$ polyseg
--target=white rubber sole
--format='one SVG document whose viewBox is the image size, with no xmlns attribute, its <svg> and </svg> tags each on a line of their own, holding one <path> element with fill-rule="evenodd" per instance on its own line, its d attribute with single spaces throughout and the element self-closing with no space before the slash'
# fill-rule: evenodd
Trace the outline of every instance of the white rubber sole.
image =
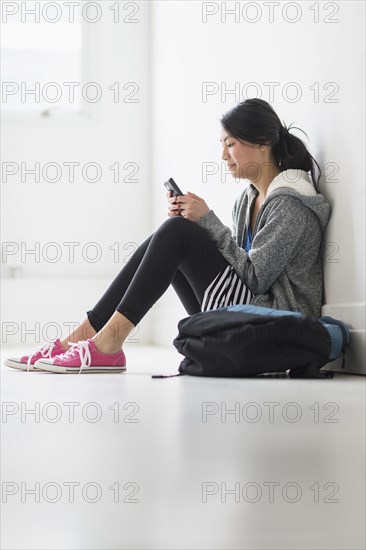
<svg viewBox="0 0 366 550">
<path fill-rule="evenodd" d="M 11 358 L 4 361 L 5 366 L 19 370 L 28 371 L 39 371 L 44 369 L 38 368 L 36 368 L 33 363 L 29 366 L 29 370 L 26 363 L 23 363 L 18 360 L 14 358 Z"/>
<path fill-rule="evenodd" d="M 39 370 L 63 374 L 79 374 L 80 368 L 78 367 L 67 367 L 56 365 L 38 360 L 35 364 Z M 80 374 L 93 373 L 120 373 L 126 371 L 126 366 L 92 366 L 83 368 Z"/>
</svg>

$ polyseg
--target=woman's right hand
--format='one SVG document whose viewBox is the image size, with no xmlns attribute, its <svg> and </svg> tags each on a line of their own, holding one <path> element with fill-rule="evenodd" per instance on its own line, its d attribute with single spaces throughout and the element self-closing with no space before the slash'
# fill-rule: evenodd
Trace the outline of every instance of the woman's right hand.
<svg viewBox="0 0 366 550">
<path fill-rule="evenodd" d="M 166 195 L 168 199 L 168 215 L 169 217 L 173 217 L 180 216 L 180 211 L 176 204 L 176 198 L 178 197 L 172 196 L 172 191 L 167 191 Z"/>
</svg>

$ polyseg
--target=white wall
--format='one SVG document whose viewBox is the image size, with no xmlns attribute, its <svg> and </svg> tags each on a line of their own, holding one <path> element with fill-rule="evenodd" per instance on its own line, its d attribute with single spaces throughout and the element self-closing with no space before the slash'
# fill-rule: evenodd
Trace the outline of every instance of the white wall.
<svg viewBox="0 0 366 550">
<path fill-rule="evenodd" d="M 154 223 L 158 223 L 166 208 L 160 192 L 160 181 L 172 175 L 184 191 L 192 191 L 202 197 L 226 225 L 230 226 L 232 203 L 245 184 L 217 174 L 203 181 L 202 162 L 215 162 L 221 167 L 220 116 L 240 100 L 256 96 L 271 102 L 280 117 L 287 125 L 293 122 L 308 134 L 309 143 L 301 132 L 296 132 L 307 144 L 314 157 L 324 166 L 328 163 L 323 191 L 333 204 L 332 217 L 326 234 L 325 297 L 327 306 L 323 311 L 349 322 L 358 332 L 353 335 L 356 340 L 364 331 L 365 293 L 365 246 L 364 101 L 364 72 L 363 41 L 364 3 L 350 1 L 333 3 L 283 2 L 274 9 L 274 21 L 270 22 L 269 7 L 260 2 L 176 2 L 156 1 L 153 5 L 153 122 L 153 180 L 156 186 Z M 157 343 L 169 343 L 177 334 L 177 321 L 186 314 L 175 298 L 174 290 L 170 289 L 155 311 L 156 317 L 154 336 Z M 213 84 L 219 91 L 203 100 L 202 89 L 204 82 Z M 225 4 L 227 8 L 239 7 L 237 23 L 234 15 L 224 15 Z M 319 5 L 319 22 L 314 22 L 316 15 L 309 7 Z M 163 332 L 159 329 L 165 319 L 169 322 L 170 329 Z M 225 95 L 225 89 L 234 91 L 237 82 L 239 94 Z M 269 94 L 271 82 L 276 83 L 273 98 Z M 203 23 L 204 9 L 212 12 Z M 299 90 L 299 101 L 292 101 Z M 290 24 L 286 19 L 299 21 Z M 258 22 L 248 22 L 258 17 Z M 256 82 L 257 87 L 247 85 Z"/>
<path fill-rule="evenodd" d="M 64 319 L 81 320 L 140 243 L 150 233 L 152 183 L 150 165 L 150 77 L 149 54 L 150 29 L 149 16 L 150 6 L 148 2 L 139 3 L 138 23 L 125 23 L 121 20 L 128 12 L 122 12 L 120 23 L 114 23 L 110 3 L 101 3 L 103 15 L 98 23 L 90 24 L 94 37 L 90 54 L 94 79 L 103 89 L 103 99 L 97 103 L 95 117 L 91 122 L 78 120 L 62 122 L 62 117 L 28 121 L 24 118 L 17 122 L 6 122 L 4 118 L 2 162 L 26 163 L 28 168 L 38 162 L 43 166 L 50 162 L 78 162 L 83 166 L 89 162 L 98 163 L 104 172 L 102 178 L 97 183 L 89 183 L 82 179 L 79 168 L 75 183 L 70 183 L 66 167 L 59 183 L 35 182 L 31 175 L 22 183 L 20 173 L 2 183 L 2 242 L 33 250 L 37 242 L 41 252 L 37 258 L 28 254 L 23 262 L 19 251 L 2 264 L 4 277 L 8 275 L 7 267 L 17 266 L 21 268 L 21 279 L 3 279 L 3 296 L 2 323 L 14 323 L 19 327 L 25 320 L 29 329 L 39 321 L 62 323 Z M 124 99 L 133 88 L 123 89 L 124 83 L 135 82 L 139 85 L 138 103 L 123 103 Z M 131 170 L 123 170 L 123 166 L 130 162 L 137 163 L 136 183 L 122 181 Z M 120 82 L 122 102 L 114 103 L 109 87 L 116 82 Z M 121 182 L 115 183 L 109 167 L 117 162 L 121 165 Z M 149 342 L 149 321 L 140 327 L 139 340 Z M 49 242 L 55 242 L 61 252 L 60 261 L 51 263 L 57 248 L 46 248 Z M 66 242 L 80 243 L 75 249 L 75 262 L 71 260 Z M 14 345 L 24 340 L 20 330 L 6 341 Z M 93 261 L 96 248 L 87 244 L 96 242 L 101 255 L 98 261 Z M 23 297 L 17 309 L 13 306 L 19 296 Z M 115 257 L 116 246 L 119 246 L 119 258 Z M 29 336 L 26 342 L 32 345 L 33 339 Z M 85 294 L 85 288 L 89 288 L 91 293 Z M 43 282 L 40 286 L 37 281 L 39 277 Z"/>
</svg>

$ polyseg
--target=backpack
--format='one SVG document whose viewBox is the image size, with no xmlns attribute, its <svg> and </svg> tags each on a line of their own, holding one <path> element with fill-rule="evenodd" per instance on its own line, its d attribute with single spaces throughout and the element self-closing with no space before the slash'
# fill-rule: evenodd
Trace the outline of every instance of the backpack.
<svg viewBox="0 0 366 550">
<path fill-rule="evenodd" d="M 153 378 L 163 378 L 185 374 L 197 376 L 224 377 L 248 377 L 271 373 L 288 372 L 289 378 L 333 378 L 333 372 L 319 370 L 324 366 L 339 357 L 343 360 L 342 366 L 344 369 L 344 354 L 350 338 L 349 330 L 343 322 L 331 317 L 317 317 L 296 312 L 279 310 L 247 304 L 243 305 L 227 306 L 194 314 L 180 320 L 178 324 L 179 335 L 172 341 L 178 352 L 185 356 L 179 367 L 177 375 L 154 375 Z"/>
</svg>

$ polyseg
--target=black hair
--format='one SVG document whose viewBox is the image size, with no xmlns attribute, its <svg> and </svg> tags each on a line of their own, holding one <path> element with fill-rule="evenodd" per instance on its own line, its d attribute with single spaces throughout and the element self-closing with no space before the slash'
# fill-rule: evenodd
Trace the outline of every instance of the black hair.
<svg viewBox="0 0 366 550">
<path fill-rule="evenodd" d="M 278 116 L 270 104 L 263 100 L 258 98 L 252 98 L 241 102 L 221 117 L 220 121 L 224 129 L 234 138 L 256 144 L 271 145 L 273 157 L 278 164 L 281 171 L 289 169 L 299 169 L 311 174 L 311 178 L 316 191 L 319 192 L 319 181 L 321 173 L 319 165 L 314 158 L 309 152 L 303 141 L 289 132 L 290 129 L 295 127 L 283 125 Z M 316 178 L 316 166 L 318 171 L 318 175 Z M 300 128 L 296 128 L 301 131 L 308 137 Z"/>
</svg>

